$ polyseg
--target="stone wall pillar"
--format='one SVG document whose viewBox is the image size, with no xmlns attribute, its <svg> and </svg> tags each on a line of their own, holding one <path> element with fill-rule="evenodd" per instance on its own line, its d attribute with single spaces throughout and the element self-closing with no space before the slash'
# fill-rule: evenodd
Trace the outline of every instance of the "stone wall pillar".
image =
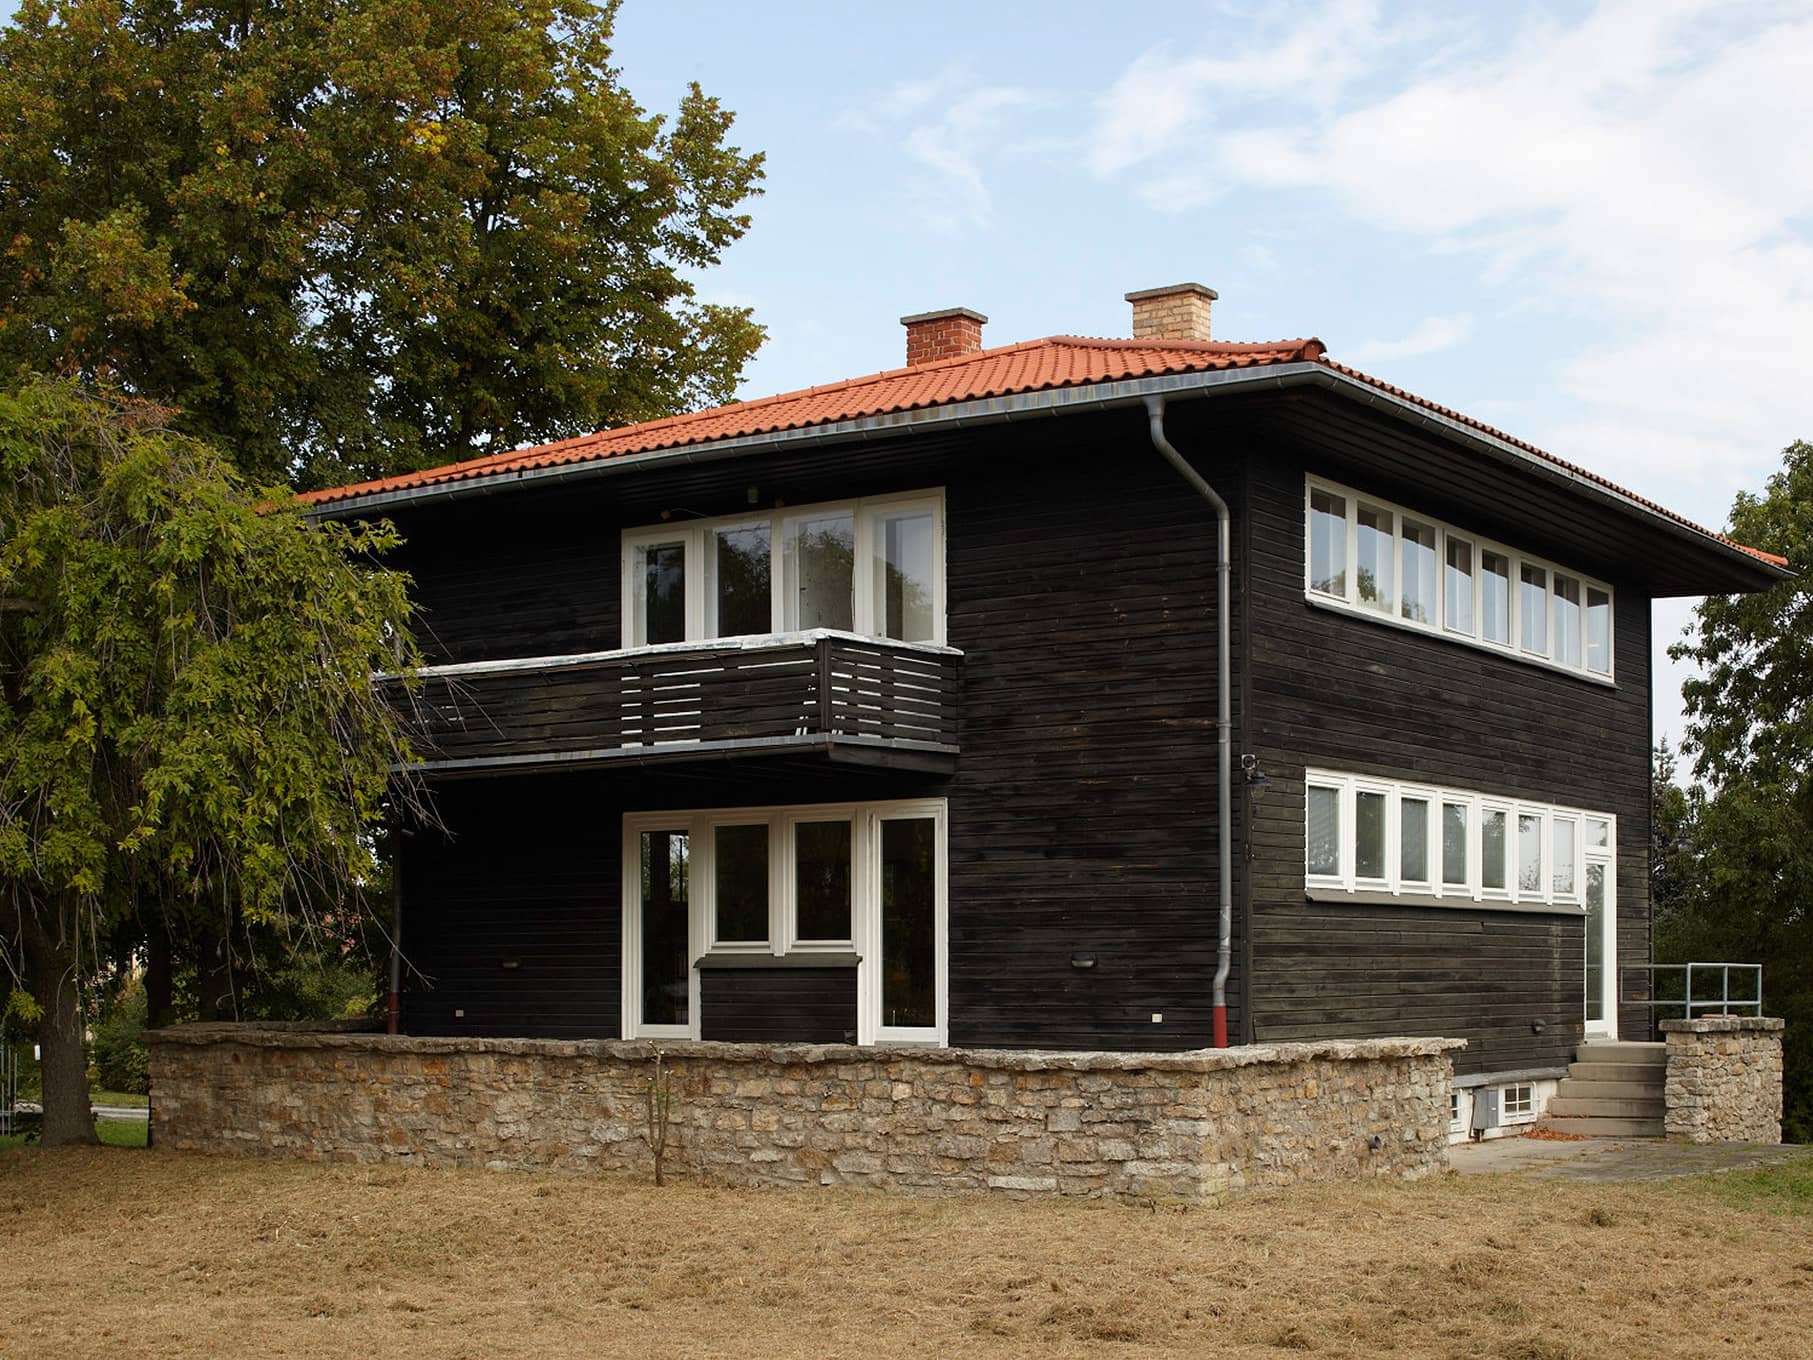
<svg viewBox="0 0 1813 1360">
<path fill-rule="evenodd" d="M 1692 1142 L 1738 1142 L 1781 1143 L 1784 1020 L 1720 1015 L 1660 1021 L 1659 1027 L 1666 1046 L 1665 1106 L 1664 1127 L 1667 1138 Z"/>
</svg>

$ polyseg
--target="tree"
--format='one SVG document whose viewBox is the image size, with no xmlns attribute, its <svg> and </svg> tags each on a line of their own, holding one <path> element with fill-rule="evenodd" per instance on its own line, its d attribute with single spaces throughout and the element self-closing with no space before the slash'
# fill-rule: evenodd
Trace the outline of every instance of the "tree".
<svg viewBox="0 0 1813 1360">
<path fill-rule="evenodd" d="M 376 561 L 396 540 L 389 525 L 312 524 L 283 491 L 251 492 L 209 445 L 170 430 L 167 412 L 45 380 L 0 395 L 0 936 L 35 999 L 43 1057 L 45 1144 L 90 1141 L 79 990 L 120 923 L 148 914 L 227 926 L 237 918 L 308 934 L 326 913 L 356 910 L 387 800 L 411 796 L 391 771 L 410 757 L 407 736 L 377 677 L 414 668 L 405 580 Z"/>
<path fill-rule="evenodd" d="M 1689 720 L 1686 745 L 1703 786 L 1688 801 L 1686 835 L 1690 846 L 1672 910 L 1657 920 L 1659 957 L 1762 962 L 1768 1010 L 1788 1020 L 1784 1123 L 1791 1138 L 1813 1138 L 1813 445 L 1798 441 L 1784 450 L 1782 469 L 1770 478 L 1763 495 L 1739 494 L 1730 521 L 1737 540 L 1786 556 L 1798 574 L 1763 593 L 1709 598 L 1698 607 L 1689 638 L 1672 646 L 1670 655 L 1695 662 L 1701 674 L 1682 686 Z"/>
<path fill-rule="evenodd" d="M 179 410 L 178 429 L 212 440 L 253 480 L 319 485 L 384 474 L 727 400 L 763 334 L 746 309 L 697 303 L 692 281 L 749 227 L 739 208 L 757 190 L 762 160 L 726 143 L 732 116 L 693 86 L 670 123 L 639 108 L 610 64 L 615 0 L 257 0 L 226 6 L 171 0 L 24 0 L 0 51 L 0 379 L 22 369 L 97 377 Z"/>
</svg>

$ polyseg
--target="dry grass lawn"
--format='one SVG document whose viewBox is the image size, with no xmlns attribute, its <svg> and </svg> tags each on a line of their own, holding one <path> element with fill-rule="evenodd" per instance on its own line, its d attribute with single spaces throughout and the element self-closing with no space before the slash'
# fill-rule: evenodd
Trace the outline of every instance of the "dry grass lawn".
<svg viewBox="0 0 1813 1360">
<path fill-rule="evenodd" d="M 1192 1211 L 1092 1203 L 906 1199 L 846 1191 L 764 1192 L 490 1173 L 323 1167 L 105 1149 L 67 1153 L 0 1152 L 0 1214 L 6 1245 L 0 1277 L 0 1356 L 764 1356 L 1270 1355 L 1548 1358 L 1730 1355 L 1805 1360 L 1813 1350 L 1813 1168 L 1645 1186 L 1591 1187 L 1496 1178 L 1304 1188 Z"/>
</svg>

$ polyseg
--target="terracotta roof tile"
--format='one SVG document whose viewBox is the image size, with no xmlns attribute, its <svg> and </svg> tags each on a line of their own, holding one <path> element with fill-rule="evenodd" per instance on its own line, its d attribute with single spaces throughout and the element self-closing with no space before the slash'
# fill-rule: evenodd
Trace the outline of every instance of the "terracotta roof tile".
<svg viewBox="0 0 1813 1360">
<path fill-rule="evenodd" d="M 707 443 L 717 440 L 805 428 L 983 398 L 1146 377 L 1312 360 L 1324 352 L 1319 340 L 1301 339 L 1268 343 L 1156 342 L 1059 336 L 982 351 L 913 367 L 629 426 L 393 477 L 305 493 L 302 500 L 321 505 L 361 496 Z"/>
<path fill-rule="evenodd" d="M 642 423 L 392 477 L 304 493 L 302 501 L 325 505 L 367 496 L 705 444 L 721 440 L 797 430 L 975 400 L 1158 376 L 1312 362 L 1484 433 L 1763 562 L 1786 567 L 1787 559 L 1732 541 L 1606 479 L 1492 427 L 1327 358 L 1321 341 L 1310 338 L 1253 343 L 1136 340 L 1054 336 L 773 396 Z"/>
</svg>

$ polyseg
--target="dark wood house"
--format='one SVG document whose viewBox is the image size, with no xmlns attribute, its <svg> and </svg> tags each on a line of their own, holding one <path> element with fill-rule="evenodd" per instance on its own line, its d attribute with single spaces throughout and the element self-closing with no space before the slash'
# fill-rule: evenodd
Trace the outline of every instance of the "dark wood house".
<svg viewBox="0 0 1813 1360">
<path fill-rule="evenodd" d="M 1478 1081 L 1557 1073 L 1583 1036 L 1649 1037 L 1645 1011 L 1620 1006 L 1619 968 L 1649 962 L 1650 600 L 1764 588 L 1781 565 L 1519 441 L 1334 362 L 1315 339 L 1238 345 L 1208 339 L 1209 290 L 1191 285 L 1134 295 L 1133 340 L 1054 338 L 984 350 L 980 315 L 960 309 L 907 319 L 908 368 L 312 496 L 319 515 L 392 517 L 405 535 L 426 648 L 424 770 L 444 827 L 406 836 L 400 868 L 405 1030 L 412 1033 L 894 1043 L 1057 1049 L 1181 1050 L 1213 1043 L 1222 909 L 1230 924 L 1223 993 L 1231 1042 L 1432 1033 L 1469 1040 L 1456 1069 Z M 1217 603 L 1218 496 L 1228 507 L 1227 611 Z"/>
</svg>

